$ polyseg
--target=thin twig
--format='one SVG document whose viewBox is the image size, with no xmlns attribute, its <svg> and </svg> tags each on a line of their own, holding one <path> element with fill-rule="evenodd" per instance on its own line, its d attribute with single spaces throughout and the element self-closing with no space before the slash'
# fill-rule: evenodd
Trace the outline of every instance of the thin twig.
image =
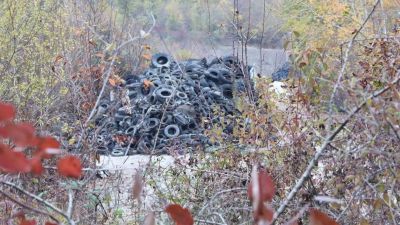
<svg viewBox="0 0 400 225">
<path fill-rule="evenodd" d="M 13 188 L 26 195 L 34 199 L 40 203 L 44 205 L 62 216 L 67 220 L 70 225 L 75 225 L 75 222 L 66 214 L 60 209 L 52 204 L 48 202 L 40 197 L 25 190 L 15 184 L 8 182 L 4 181 L 0 181 L 3 184 Z"/>
<path fill-rule="evenodd" d="M 46 212 L 39 210 L 28 205 L 24 204 L 20 201 L 12 197 L 12 196 L 0 189 L 0 193 L 13 202 L 29 210 L 49 217 L 56 222 L 58 223 L 56 224 L 61 224 L 57 218 L 56 218 L 52 215 Z"/>
<path fill-rule="evenodd" d="M 223 190 L 214 194 L 210 199 L 201 209 L 198 214 L 199 215 L 203 214 L 202 213 L 215 198 L 222 194 L 230 192 L 240 191 L 247 190 L 246 188 L 233 188 L 231 189 Z"/>
<path fill-rule="evenodd" d="M 73 205 L 74 207 L 73 202 L 74 194 L 72 189 L 70 187 L 68 190 L 68 203 L 67 216 L 71 218 L 72 217 L 73 209 Z"/>
<path fill-rule="evenodd" d="M 314 156 L 310 161 L 306 169 L 302 175 L 278 209 L 274 215 L 271 225 L 276 221 L 276 220 L 283 212 L 286 208 L 288 204 L 295 196 L 311 173 L 312 170 L 321 156 L 325 150 L 334 139 L 344 128 L 357 113 L 366 105 L 368 101 L 381 95 L 390 89 L 392 86 L 397 84 L 400 80 L 400 71 L 396 74 L 397 78 L 389 85 L 379 91 L 374 93 L 357 106 L 352 111 L 346 118 L 342 124 L 338 127 L 327 137 L 322 145 L 316 152 Z"/>
<path fill-rule="evenodd" d="M 378 5 L 380 1 L 381 0 L 377 0 L 373 7 L 371 11 L 360 27 L 354 34 L 352 38 L 348 43 L 343 60 L 343 62 L 336 82 L 334 88 L 330 97 L 329 108 L 329 112 L 330 118 L 328 123 L 328 127 L 330 128 L 332 123 L 332 118 L 333 102 L 338 88 L 343 76 L 344 76 L 348 61 L 350 52 L 352 48 L 354 42 L 359 34 L 371 17 Z"/>
<path fill-rule="evenodd" d="M 152 18 L 153 22 L 152 26 L 149 29 L 144 35 L 132 37 L 132 38 L 120 44 L 114 51 L 114 53 L 108 69 L 107 70 L 103 75 L 104 76 L 103 83 L 102 87 L 96 100 L 95 104 L 88 117 L 84 124 L 83 129 L 87 128 L 89 123 L 93 118 L 95 114 L 100 103 L 100 101 L 104 93 L 107 86 L 108 81 L 112 73 L 113 69 L 114 63 L 120 50 L 126 46 L 127 45 L 139 39 L 144 38 L 149 34 L 150 34 L 155 26 L 156 22 L 155 18 L 153 14 L 150 14 Z M 85 132 L 82 132 L 82 133 L 77 144 L 76 149 L 79 149 Z"/>
</svg>

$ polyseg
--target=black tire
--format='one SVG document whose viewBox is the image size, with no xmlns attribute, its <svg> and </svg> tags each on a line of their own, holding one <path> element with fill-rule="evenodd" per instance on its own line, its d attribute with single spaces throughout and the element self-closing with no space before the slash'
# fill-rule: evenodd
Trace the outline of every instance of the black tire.
<svg viewBox="0 0 400 225">
<path fill-rule="evenodd" d="M 152 56 L 151 63 L 153 67 L 158 68 L 166 67 L 170 67 L 171 61 L 170 57 L 166 54 L 162 53 L 158 53 Z"/>
<path fill-rule="evenodd" d="M 167 138 L 175 138 L 179 136 L 180 132 L 180 127 L 175 124 L 171 124 L 167 126 L 164 129 L 164 133 Z"/>
<path fill-rule="evenodd" d="M 163 103 L 164 102 L 168 99 L 172 97 L 173 97 L 173 92 L 172 88 L 171 88 L 167 86 L 162 86 L 155 90 L 155 95 L 157 100 Z"/>
<path fill-rule="evenodd" d="M 115 157 L 117 157 L 124 156 L 125 154 L 124 149 L 116 147 L 117 148 L 115 148 L 111 151 L 111 155 Z"/>
</svg>

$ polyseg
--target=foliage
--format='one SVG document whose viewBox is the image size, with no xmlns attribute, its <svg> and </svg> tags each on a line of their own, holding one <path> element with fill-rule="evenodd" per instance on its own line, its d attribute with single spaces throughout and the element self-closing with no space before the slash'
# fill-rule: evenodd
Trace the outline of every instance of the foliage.
<svg viewBox="0 0 400 225">
<path fill-rule="evenodd" d="M 52 155 L 61 153 L 59 149 L 60 145 L 53 137 L 44 137 L 36 136 L 34 128 L 30 124 L 20 123 L 15 124 L 12 121 L 15 115 L 15 110 L 11 105 L 5 104 L 0 102 L 0 135 L 3 144 L 6 139 L 9 143 L 8 145 L 2 144 L 0 146 L 0 169 L 5 172 L 10 173 L 27 173 L 31 172 L 37 175 L 41 175 L 44 170 L 42 164 L 42 160 L 51 158 Z M 60 159 L 58 168 L 60 173 L 61 174 L 67 177 L 72 177 L 79 178 L 81 173 L 80 160 L 73 156 L 66 156 Z M 20 151 L 16 151 L 17 146 L 19 148 L 29 148 L 36 149 L 31 159 L 28 159 L 24 153 Z"/>
<path fill-rule="evenodd" d="M 0 3 L 0 25 L 1 29 L 0 36 L 0 50 L 2 53 L 0 57 L 0 72 L 2 75 L 0 79 L 0 94 L 3 100 L 12 100 L 19 108 L 20 106 L 25 117 L 30 118 L 36 117 L 38 123 L 43 125 L 45 122 L 42 116 L 46 116 L 47 111 L 51 110 L 55 103 L 64 95 L 62 86 L 65 79 L 63 72 L 57 73 L 52 71 L 54 59 L 70 46 L 70 42 L 66 38 L 69 29 L 63 25 L 64 21 L 64 12 L 59 5 L 59 1 L 55 0 L 49 0 L 43 1 L 35 0 L 33 1 L 29 0 L 17 1 L 7 0 Z M 54 118 L 47 118 L 47 121 Z"/>
<path fill-rule="evenodd" d="M 281 8 L 274 9 L 283 22 L 283 29 L 291 33 L 285 46 L 290 52 L 293 69 L 288 81 L 272 83 L 269 79 L 255 79 L 257 100 L 253 102 L 242 96 L 235 96 L 236 105 L 241 114 L 235 117 L 224 115 L 216 107 L 213 115 L 203 121 L 209 136 L 220 145 L 213 149 L 186 155 L 174 155 L 175 165 L 165 169 L 158 167 L 152 155 L 144 171 L 135 173 L 132 188 L 120 187 L 118 181 L 127 179 L 120 175 L 125 169 L 115 168 L 116 173 L 104 179 L 106 189 L 101 189 L 101 181 L 93 179 L 110 171 L 101 171 L 95 166 L 98 130 L 91 121 L 85 122 L 92 111 L 102 86 L 106 85 L 105 93 L 123 99 L 124 78 L 150 62 L 152 52 L 162 48 L 164 44 L 193 38 L 228 39 L 236 28 L 232 27 L 232 3 L 228 1 L 185 1 L 181 0 L 155 1 L 61 1 L 53 0 L 17 1 L 5 0 L 0 3 L 0 51 L 0 94 L 5 101 L 14 103 L 18 109 L 18 119 L 36 121 L 36 124 L 16 121 L 17 112 L 11 104 L 0 103 L 0 206 L 0 214 L 16 219 L 21 224 L 55 224 L 47 219 L 62 224 L 73 224 L 75 218 L 83 223 L 114 224 L 156 224 L 155 220 L 167 223 L 168 217 L 177 224 L 212 223 L 236 224 L 269 222 L 295 224 L 367 224 L 396 223 L 399 219 L 399 144 L 400 104 L 399 83 L 392 83 L 399 77 L 400 59 L 398 30 L 390 30 L 399 23 L 391 9 L 399 5 L 395 1 L 385 0 L 360 29 L 373 6 L 373 1 L 327 1 L 312 0 L 300 1 L 284 0 Z M 254 41 L 261 30 L 260 1 L 252 1 L 255 14 L 246 16 L 247 1 L 240 1 L 237 14 L 241 31 L 247 28 Z M 164 36 L 161 42 L 155 37 L 123 49 L 114 58 L 112 54 L 118 46 L 148 25 L 147 14 L 151 10 L 157 17 L 157 36 Z M 384 88 L 388 90 L 360 107 L 335 140 L 330 140 L 325 151 L 306 177 L 301 177 L 331 132 L 341 126 L 358 105 Z M 195 56 L 195 51 L 180 47 L 182 43 L 172 43 L 171 53 L 179 58 L 185 59 Z M 274 218 L 287 195 L 295 190 L 295 195 L 279 218 Z M 61 153 L 60 148 L 66 148 L 74 154 L 57 159 L 53 156 Z M 126 205 L 113 198 L 113 194 L 124 197 L 130 196 Z M 151 88 L 153 84 L 145 79 L 142 87 Z M 297 190 L 292 188 L 302 178 L 304 182 Z M 44 132 L 48 126 L 57 139 Z M 15 213 L 19 207 L 25 208 L 26 213 Z M 361 33 L 353 42 L 349 42 L 356 32 Z M 112 111 L 120 106 L 111 103 Z M 104 79 L 109 70 L 110 78 Z"/>
</svg>

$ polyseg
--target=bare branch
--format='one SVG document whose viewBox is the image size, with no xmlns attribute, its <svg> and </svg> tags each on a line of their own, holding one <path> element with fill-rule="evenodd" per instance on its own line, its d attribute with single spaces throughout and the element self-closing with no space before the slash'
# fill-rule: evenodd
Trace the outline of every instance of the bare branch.
<svg viewBox="0 0 400 225">
<path fill-rule="evenodd" d="M 13 202 L 29 210 L 37 213 L 40 214 L 50 217 L 51 219 L 55 221 L 59 224 L 61 224 L 57 218 L 56 218 L 52 215 L 48 213 L 34 208 L 30 206 L 25 204 L 18 200 L 12 197 L 12 196 L 0 189 L 0 193 Z"/>
<path fill-rule="evenodd" d="M 352 38 L 348 43 L 346 51 L 344 57 L 341 69 L 340 70 L 338 77 L 331 95 L 329 105 L 329 112 L 330 118 L 328 127 L 331 127 L 332 121 L 332 114 L 333 102 L 338 88 L 343 76 L 344 76 L 348 61 L 350 52 L 352 48 L 354 42 L 359 34 L 371 17 L 381 0 L 377 0 L 373 7 L 371 11 L 360 27 L 354 34 Z"/>
<path fill-rule="evenodd" d="M 40 203 L 44 205 L 62 216 L 67 220 L 70 225 L 75 225 L 75 223 L 72 219 L 71 217 L 70 217 L 62 211 L 62 210 L 50 203 L 38 196 L 29 192 L 14 184 L 9 182 L 4 181 L 0 181 L 3 184 L 13 188 L 26 195 L 34 199 Z"/>
<path fill-rule="evenodd" d="M 327 137 L 322 145 L 316 152 L 314 156 L 310 161 L 306 169 L 302 175 L 278 209 L 274 215 L 273 220 L 271 223 L 272 225 L 280 215 L 286 208 L 289 202 L 292 200 L 303 185 L 305 181 L 310 175 L 312 170 L 325 150 L 334 139 L 344 128 L 350 121 L 367 103 L 369 101 L 381 95 L 390 89 L 392 86 L 397 84 L 400 80 L 400 70 L 396 75 L 396 79 L 384 88 L 379 91 L 374 93 L 353 109 L 351 113 L 347 116 L 343 123 L 342 123 Z"/>
</svg>

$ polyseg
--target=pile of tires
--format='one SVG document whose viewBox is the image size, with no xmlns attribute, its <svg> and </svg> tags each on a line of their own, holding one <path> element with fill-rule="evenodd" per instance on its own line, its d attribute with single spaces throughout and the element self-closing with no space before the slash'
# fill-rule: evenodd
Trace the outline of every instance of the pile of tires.
<svg viewBox="0 0 400 225">
<path fill-rule="evenodd" d="M 208 63 L 206 59 L 195 59 L 179 62 L 174 61 L 168 54 L 160 53 L 153 55 L 150 67 L 141 74 L 126 77 L 122 89 L 125 90 L 127 100 L 121 101 L 114 107 L 110 107 L 112 101 L 104 100 L 98 110 L 101 114 L 96 121 L 98 134 L 96 135 L 100 153 L 115 156 L 138 154 L 166 154 L 173 150 L 200 149 L 214 144 L 203 132 L 210 127 L 204 125 L 205 120 L 217 123 L 221 122 L 220 116 L 233 116 L 238 114 L 233 99 L 237 93 L 245 92 L 246 88 L 243 70 L 234 57 L 217 58 Z M 232 124 L 227 124 L 227 133 L 232 132 Z M 220 110 L 218 118 L 213 111 L 216 107 Z"/>
</svg>

